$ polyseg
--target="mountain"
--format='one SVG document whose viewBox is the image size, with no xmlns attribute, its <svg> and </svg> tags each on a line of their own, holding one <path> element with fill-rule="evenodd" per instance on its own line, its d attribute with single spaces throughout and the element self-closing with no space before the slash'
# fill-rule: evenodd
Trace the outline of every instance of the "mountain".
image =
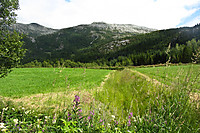
<svg viewBox="0 0 200 133">
<path fill-rule="evenodd" d="M 26 24 L 17 23 L 13 25 L 10 27 L 10 30 L 15 30 L 20 33 L 22 33 L 31 37 L 37 37 L 43 35 L 51 34 L 58 31 L 58 29 L 54 29 L 45 27 L 36 23 Z"/>
<path fill-rule="evenodd" d="M 60 29 L 55 29 L 47 28 L 38 24 L 33 23 L 28 25 L 20 24 L 16 24 L 15 28 L 17 32 L 29 34 L 24 38 L 25 48 L 28 50 L 24 59 L 22 63 L 26 63 L 35 60 L 41 61 L 48 60 L 54 61 L 61 58 L 68 59 L 85 63 L 86 62 L 97 62 L 98 64 L 117 65 L 115 64 L 128 65 L 136 65 L 153 64 L 162 63 L 166 62 L 168 56 L 165 51 L 170 43 L 172 51 L 179 52 L 179 56 L 174 59 L 176 55 L 173 55 L 173 62 L 180 62 L 184 58 L 183 53 L 183 49 L 188 45 L 188 41 L 192 40 L 194 37 L 196 40 L 200 39 L 200 24 L 193 27 L 186 27 L 170 29 L 162 30 L 157 30 L 139 26 L 128 24 L 109 24 L 102 22 L 95 22 L 91 24 L 80 25 L 68 28 Z M 195 51 L 196 46 L 191 48 L 190 53 Z M 178 43 L 179 49 L 175 49 Z"/>
<path fill-rule="evenodd" d="M 74 55 L 81 54 L 81 51 L 92 48 L 97 47 L 101 47 L 101 46 L 124 37 L 133 36 L 140 34 L 148 33 L 156 30 L 144 27 L 128 24 L 109 24 L 102 22 L 95 22 L 91 24 L 80 25 L 73 27 L 61 29 L 55 29 L 47 28 L 38 24 L 34 23 L 28 24 L 22 24 L 18 23 L 9 28 L 12 30 L 15 30 L 20 33 L 28 35 L 24 39 L 25 47 L 28 51 L 24 60 L 26 62 L 28 62 L 35 59 L 39 60 L 50 59 L 62 58 L 73 59 Z"/>
</svg>

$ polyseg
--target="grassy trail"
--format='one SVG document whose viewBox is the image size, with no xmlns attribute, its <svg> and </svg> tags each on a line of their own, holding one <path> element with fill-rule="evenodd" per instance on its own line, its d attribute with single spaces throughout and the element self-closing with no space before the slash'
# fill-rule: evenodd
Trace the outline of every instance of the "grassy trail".
<svg viewBox="0 0 200 133">
<path fill-rule="evenodd" d="M 150 81 L 156 85 L 162 86 L 166 86 L 166 87 L 168 86 L 164 84 L 155 79 L 153 79 L 146 75 L 140 72 L 135 70 L 131 70 L 132 72 L 137 74 L 143 77 L 149 82 L 150 82 Z"/>
</svg>

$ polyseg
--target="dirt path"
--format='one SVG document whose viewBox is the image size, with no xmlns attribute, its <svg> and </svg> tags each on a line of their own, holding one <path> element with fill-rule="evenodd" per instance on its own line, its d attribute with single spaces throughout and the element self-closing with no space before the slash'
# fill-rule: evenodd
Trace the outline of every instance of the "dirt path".
<svg viewBox="0 0 200 133">
<path fill-rule="evenodd" d="M 169 86 L 162 83 L 155 79 L 153 79 L 146 75 L 135 70 L 131 70 L 131 68 L 130 71 L 132 71 L 132 72 L 137 74 L 143 77 L 148 81 L 154 83 L 156 85 L 168 87 Z"/>
</svg>

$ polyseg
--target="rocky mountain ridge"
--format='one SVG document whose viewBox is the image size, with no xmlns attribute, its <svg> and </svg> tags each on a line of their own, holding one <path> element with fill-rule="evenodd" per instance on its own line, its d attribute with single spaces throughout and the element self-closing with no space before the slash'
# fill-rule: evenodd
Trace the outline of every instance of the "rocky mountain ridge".
<svg viewBox="0 0 200 133">
<path fill-rule="evenodd" d="M 22 33 L 29 36 L 34 37 L 45 35 L 50 34 L 52 34 L 58 31 L 58 29 L 47 28 L 47 27 L 40 25 L 36 23 L 25 24 L 19 23 L 17 23 L 15 24 L 10 27 L 9 26 L 10 30 L 15 30 L 20 33 Z"/>
<path fill-rule="evenodd" d="M 35 23 L 26 24 L 18 23 L 17 23 L 10 27 L 10 30 L 16 30 L 17 32 L 25 34 L 32 37 L 36 37 L 44 35 L 52 34 L 59 31 L 64 29 L 68 29 L 72 28 L 76 29 L 75 32 L 79 30 L 85 30 L 89 27 L 92 28 L 96 28 L 103 32 L 104 32 L 104 30 L 119 34 L 123 34 L 127 33 L 136 34 L 149 33 L 153 31 L 156 31 L 156 29 L 153 29 L 145 27 L 135 25 L 131 24 L 109 24 L 102 22 L 93 22 L 92 24 L 88 24 L 80 25 L 72 27 L 60 29 L 56 29 L 48 28 L 39 24 Z M 90 31 L 93 32 L 95 31 Z"/>
<path fill-rule="evenodd" d="M 89 25 L 93 27 L 98 27 L 100 29 L 115 31 L 118 31 L 120 33 L 140 33 L 138 34 L 145 33 L 149 33 L 153 31 L 156 31 L 156 29 L 149 28 L 141 26 L 139 26 L 131 24 L 109 24 L 102 22 L 95 22 Z"/>
</svg>

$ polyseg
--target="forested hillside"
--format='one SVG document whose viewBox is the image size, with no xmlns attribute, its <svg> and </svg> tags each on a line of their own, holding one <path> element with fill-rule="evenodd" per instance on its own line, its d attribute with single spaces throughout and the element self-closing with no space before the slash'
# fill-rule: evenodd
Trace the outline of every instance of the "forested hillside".
<svg viewBox="0 0 200 133">
<path fill-rule="evenodd" d="M 57 30 L 49 29 L 47 27 L 47 34 L 43 34 L 36 32 L 29 34 L 26 32 L 24 32 L 28 34 L 24 39 L 25 43 L 25 47 L 28 51 L 22 62 L 27 63 L 36 60 L 40 62 L 46 62 L 52 65 L 58 60 L 62 60 L 62 62 L 66 60 L 75 62 L 86 63 L 94 63 L 101 66 L 118 66 L 139 65 L 143 65 L 164 63 L 168 61 L 174 63 L 178 63 L 180 62 L 185 63 L 192 62 L 193 55 L 197 54 L 200 44 L 200 26 L 199 24 L 193 27 L 186 27 L 173 29 L 159 30 L 152 29 L 133 25 L 126 25 L 108 24 L 99 22 L 97 23 L 93 23 L 89 25 L 81 25 L 69 28 Z M 19 28 L 16 30 L 20 31 Z M 34 24 L 38 27 L 38 25 Z"/>
</svg>

